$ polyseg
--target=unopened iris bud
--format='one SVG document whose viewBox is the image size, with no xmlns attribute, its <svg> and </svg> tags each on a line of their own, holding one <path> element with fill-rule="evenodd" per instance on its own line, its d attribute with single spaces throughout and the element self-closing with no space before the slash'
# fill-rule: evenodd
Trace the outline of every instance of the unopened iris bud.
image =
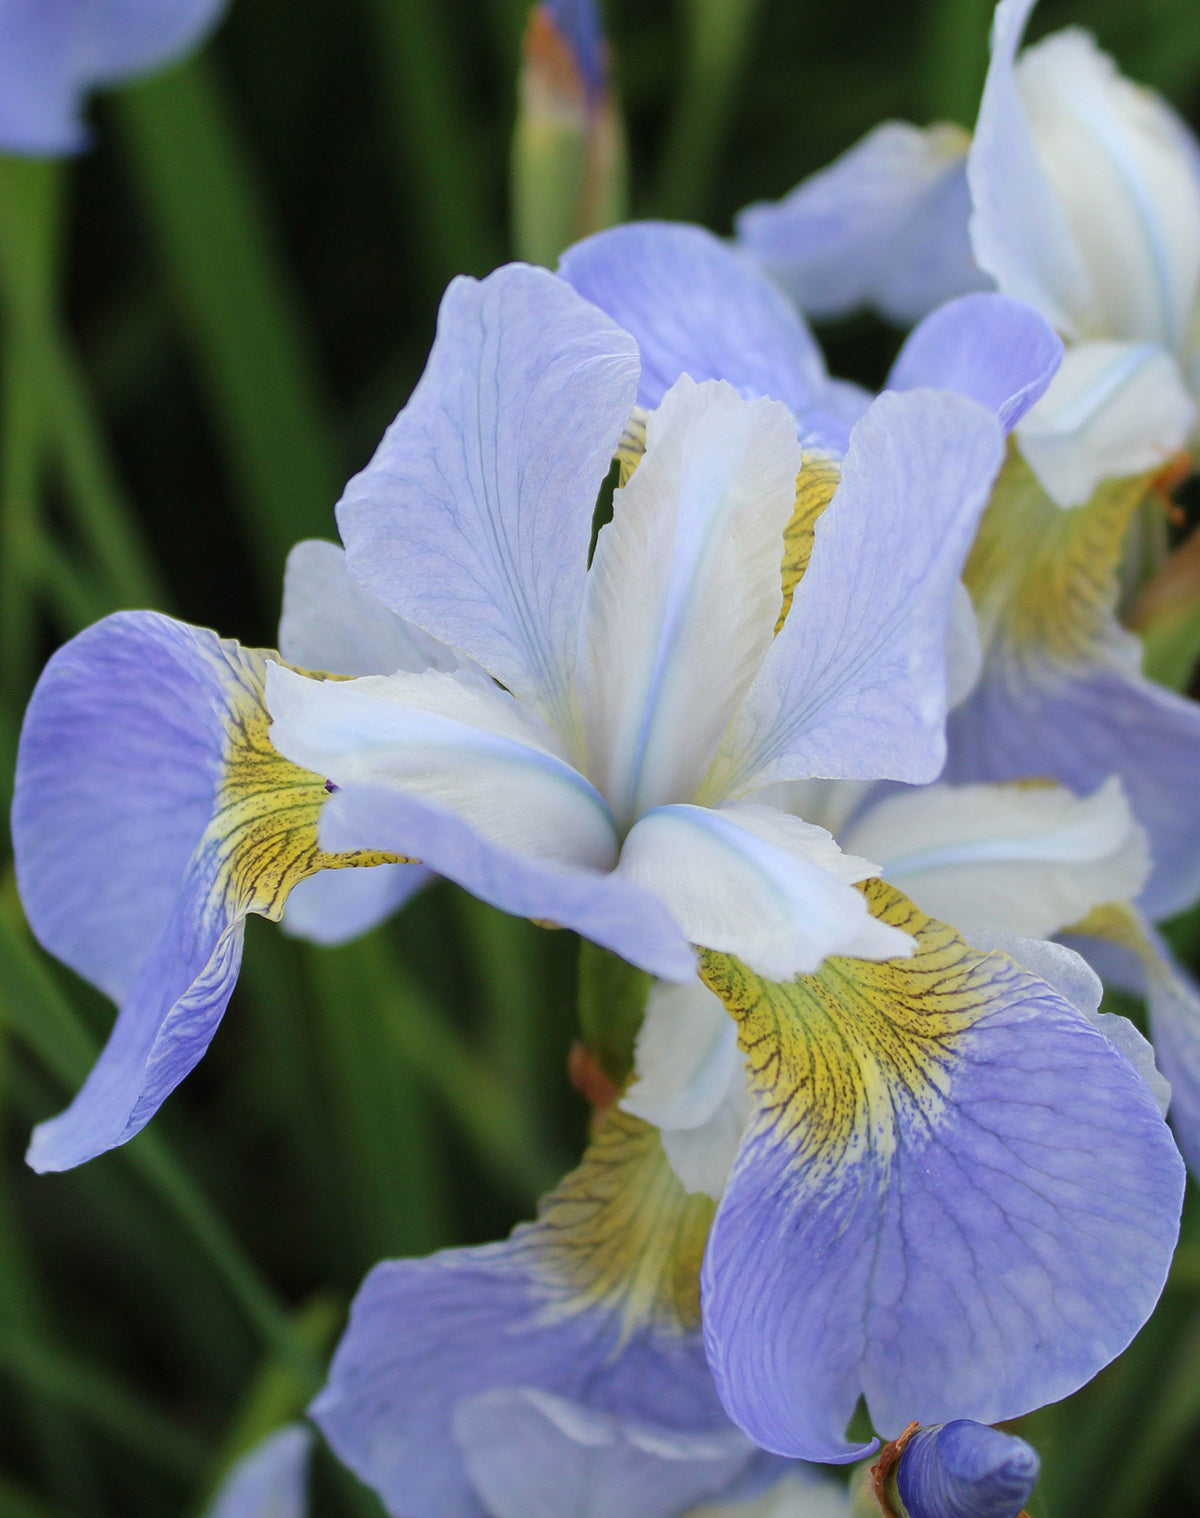
<svg viewBox="0 0 1200 1518">
<path fill-rule="evenodd" d="M 595 0 L 545 0 L 532 9 L 524 39 L 512 168 L 514 241 L 521 257 L 551 266 L 565 246 L 622 219 L 625 197 L 625 159 L 623 130 L 609 81 L 608 53 Z"/>
<path fill-rule="evenodd" d="M 887 1487 L 896 1509 L 905 1518 L 1018 1518 L 1033 1491 L 1040 1469 L 1039 1455 L 1026 1441 L 991 1427 L 966 1420 L 919 1429 L 904 1446 Z"/>
</svg>

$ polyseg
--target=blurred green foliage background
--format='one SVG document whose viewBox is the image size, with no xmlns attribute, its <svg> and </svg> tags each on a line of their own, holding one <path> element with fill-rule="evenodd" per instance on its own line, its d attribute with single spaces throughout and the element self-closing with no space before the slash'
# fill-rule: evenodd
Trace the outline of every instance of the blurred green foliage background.
<svg viewBox="0 0 1200 1518">
<path fill-rule="evenodd" d="M 97 104 L 95 148 L 73 165 L 0 162 L 0 785 L 7 799 L 20 714 L 44 656 L 89 621 L 119 607 L 153 605 L 259 645 L 273 643 L 283 557 L 296 538 L 333 535 L 332 506 L 346 477 L 363 464 L 422 368 L 444 282 L 511 257 L 505 206 L 524 0 L 237 0 L 204 55 Z M 209 1057 L 137 1141 L 67 1176 L 36 1178 L 21 1163 L 28 1130 L 72 1093 L 111 1021 L 111 1007 L 38 951 L 25 931 L 6 851 L 0 883 L 0 1518 L 197 1515 L 231 1457 L 308 1401 L 358 1280 L 376 1259 L 504 1233 L 578 1152 L 586 1117 L 564 1074 L 573 1031 L 574 942 L 496 914 L 443 884 L 369 941 L 331 952 L 298 945 L 252 921 L 243 979 Z M 986 60 L 988 1 L 611 0 L 606 12 L 630 137 L 633 213 L 701 219 L 723 232 L 741 204 L 781 194 L 886 116 L 971 121 Z M 1035 1512 L 1070 1518 L 1200 1513 L 1200 1222 L 1193 1198 L 1175 1271 L 1158 1314 L 1131 1351 L 1075 1399 L 1024 1422 L 1047 1465 Z M 1034 33 L 1073 22 L 1092 27 L 1129 73 L 1163 90 L 1194 124 L 1200 117 L 1200 13 L 1195 0 L 1046 0 Z M 868 383 L 880 378 L 899 336 L 864 316 L 825 333 L 835 370 Z M 315 1513 L 367 1516 L 379 1507 L 328 1459 L 320 1461 Z M 1200 927 L 1187 920 L 1175 937 L 1194 962 Z"/>
</svg>

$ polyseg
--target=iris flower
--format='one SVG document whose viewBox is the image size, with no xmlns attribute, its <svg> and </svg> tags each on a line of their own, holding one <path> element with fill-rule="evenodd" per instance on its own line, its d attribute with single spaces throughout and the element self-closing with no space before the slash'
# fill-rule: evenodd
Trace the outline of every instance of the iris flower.
<svg viewBox="0 0 1200 1518">
<path fill-rule="evenodd" d="M 1173 1091 L 1173 1118 L 1189 1160 L 1200 1169 L 1200 992 L 1172 958 L 1152 926 L 1189 906 L 1200 893 L 1200 810 L 1195 803 L 1195 778 L 1200 762 L 1200 707 L 1140 674 L 1140 647 L 1116 618 L 1120 565 L 1131 522 L 1152 484 L 1152 474 L 1105 482 L 1086 505 L 1064 510 L 1050 498 L 1019 454 L 1011 447 L 964 571 L 979 633 L 979 667 L 970 673 L 975 688 L 950 716 L 947 782 L 1054 780 L 1080 796 L 1090 796 L 1116 776 L 1149 840 L 1152 868 L 1133 906 L 1091 917 L 1091 933 L 1077 945 L 1116 983 L 1147 992 L 1155 1047 Z M 643 355 L 643 400 L 647 403 L 680 372 L 723 378 L 748 396 L 769 395 L 787 400 L 811 449 L 825 449 L 835 479 L 838 436 L 829 396 L 851 416 L 867 399 L 828 379 L 815 344 L 797 314 L 744 258 L 697 228 L 649 224 L 616 229 L 583 242 L 564 258 L 563 274 L 637 336 Z M 1052 381 L 1058 348 L 1041 317 L 996 294 L 960 297 L 937 309 L 909 335 L 888 384 L 925 383 L 960 388 L 993 406 L 1008 426 L 1016 425 Z"/>
<path fill-rule="evenodd" d="M 785 406 L 682 378 L 646 423 L 646 452 L 587 563 L 594 502 L 630 417 L 640 373 L 634 340 L 552 274 L 516 266 L 449 288 L 426 377 L 338 508 L 350 574 L 394 614 L 472 665 L 327 681 L 152 613 L 118 614 L 84 633 L 53 658 L 32 699 L 21 739 L 13 823 L 19 882 L 31 923 L 43 944 L 122 1003 L 116 1031 L 75 1104 L 36 1133 L 30 1158 L 41 1169 L 73 1165 L 134 1134 L 207 1047 L 236 980 L 245 913 L 279 917 L 291 888 L 321 868 L 416 858 L 503 909 L 572 928 L 660 977 L 690 978 L 697 944 L 735 954 L 774 979 L 814 969 L 829 952 L 881 958 L 913 951 L 909 937 L 872 916 L 857 883 L 873 873 L 869 863 L 842 855 L 822 829 L 740 798 L 765 782 L 816 773 L 928 780 L 943 763 L 947 608 L 1002 450 L 999 425 L 978 403 L 925 390 L 881 397 L 856 424 L 838 488 L 814 537 L 796 505 L 802 450 Z M 809 550 L 802 597 L 775 632 Z M 886 499 L 890 531 L 869 530 Z"/>
<path fill-rule="evenodd" d="M 59 156 L 80 151 L 89 141 L 82 110 L 91 90 L 122 83 L 167 63 L 195 47 L 220 18 L 228 0 L 4 0 L 0 7 L 0 151 L 37 156 Z"/>
<path fill-rule="evenodd" d="M 1003 0 L 996 10 L 991 61 L 973 141 L 942 124 L 923 132 L 900 121 L 883 124 L 829 169 L 807 181 L 777 206 L 752 206 L 739 218 L 739 238 L 816 315 L 829 315 L 867 301 L 904 323 L 989 276 L 1000 290 L 1039 310 L 1069 343 L 1066 358 L 1050 390 L 1017 431 L 1022 451 L 1045 489 L 1061 505 L 1081 504 L 1106 477 L 1136 474 L 1164 462 L 1194 437 L 1196 393 L 1200 387 L 1200 343 L 1195 318 L 1200 282 L 1200 154 L 1188 128 L 1161 98 L 1123 78 L 1088 33 L 1069 28 L 1016 55 L 1035 0 Z"/>
<path fill-rule="evenodd" d="M 299 1424 L 291 1424 L 275 1431 L 239 1460 L 226 1477 L 206 1513 L 206 1518 L 307 1518 L 307 1480 L 312 1444 L 312 1431 Z"/>
</svg>

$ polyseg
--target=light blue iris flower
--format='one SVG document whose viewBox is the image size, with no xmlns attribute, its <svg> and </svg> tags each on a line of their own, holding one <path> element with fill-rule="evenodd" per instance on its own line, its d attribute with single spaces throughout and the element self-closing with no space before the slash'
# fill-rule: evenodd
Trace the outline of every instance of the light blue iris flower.
<svg viewBox="0 0 1200 1518">
<path fill-rule="evenodd" d="M 91 90 L 118 84 L 160 67 L 195 47 L 222 16 L 228 0 L 0 0 L 0 151 L 37 156 L 58 156 L 79 152 L 89 141 L 82 111 Z"/>
<path fill-rule="evenodd" d="M 1123 78 L 1088 34 L 1072 29 L 1054 34 L 1017 54 L 1035 0 L 1003 0 L 996 9 L 991 62 L 973 138 L 942 123 L 923 132 L 903 122 L 885 122 L 830 167 L 805 182 L 779 204 L 750 206 L 738 219 L 739 239 L 814 317 L 828 316 L 867 302 L 904 325 L 965 290 L 989 283 L 1038 309 L 1067 341 L 1069 349 L 1054 384 L 1018 430 L 1021 449 L 1046 491 L 1063 507 L 1085 502 L 1103 479 L 1159 466 L 1195 438 L 1196 396 L 1200 386 L 1200 344 L 1194 317 L 1200 286 L 1200 147 L 1163 99 Z"/>
<path fill-rule="evenodd" d="M 322 869 L 416 858 L 505 910 L 573 928 L 661 977 L 690 978 L 697 945 L 738 955 L 767 977 L 814 970 L 829 952 L 882 958 L 912 950 L 908 936 L 876 921 L 856 885 L 872 866 L 841 854 L 823 830 L 739 798 L 768 781 L 824 772 L 863 778 L 931 779 L 944 760 L 946 624 L 964 556 L 1001 455 L 1001 430 L 988 409 L 958 395 L 916 389 L 866 406 L 849 440 L 842 482 L 820 524 L 799 601 L 778 638 L 784 530 L 793 515 L 802 454 L 790 413 L 778 402 L 744 400 L 728 385 L 680 380 L 648 419 L 645 452 L 587 566 L 593 506 L 639 391 L 634 339 L 552 274 L 516 266 L 449 288 L 425 378 L 338 509 L 350 575 L 379 602 L 378 617 L 413 648 L 381 675 L 328 681 L 152 613 L 126 613 L 94 626 L 54 656 L 36 691 L 22 732 L 13 819 L 18 876 L 30 922 L 45 945 L 123 1004 L 115 1034 L 75 1105 L 36 1134 L 31 1159 L 39 1168 L 67 1167 L 133 1135 L 204 1052 L 233 989 L 247 912 L 278 918 L 293 887 Z M 394 872 L 383 893 L 408 890 L 414 879 Z M 887 501 L 888 533 L 867 529 Z M 318 669 L 358 657 L 336 647 Z"/>
</svg>

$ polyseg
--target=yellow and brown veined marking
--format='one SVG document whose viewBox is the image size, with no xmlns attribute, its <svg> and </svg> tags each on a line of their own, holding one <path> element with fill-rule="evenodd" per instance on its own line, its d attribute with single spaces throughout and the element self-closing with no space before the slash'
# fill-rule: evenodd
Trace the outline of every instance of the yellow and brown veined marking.
<svg viewBox="0 0 1200 1518">
<path fill-rule="evenodd" d="M 685 1192 L 667 1158 L 657 1128 L 615 1107 L 605 1117 L 581 1162 L 541 1204 L 538 1222 L 529 1229 L 529 1268 L 546 1292 L 546 1312 L 553 1316 L 599 1311 L 618 1323 L 617 1350 L 641 1330 L 672 1334 L 696 1331 L 700 1325 L 700 1268 L 715 1205 L 709 1197 Z"/>
<path fill-rule="evenodd" d="M 268 661 L 285 664 L 277 655 L 224 642 L 228 667 L 228 739 L 222 780 L 215 800 L 212 820 L 197 849 L 215 853 L 218 871 L 239 911 L 258 914 L 278 922 L 293 887 L 320 870 L 411 862 L 403 856 L 364 850 L 328 854 L 318 846 L 318 822 L 330 792 L 324 778 L 285 759 L 272 745 L 269 734 L 271 718 L 265 702 L 264 681 Z M 315 679 L 341 679 L 346 677 L 296 670 Z"/>
<path fill-rule="evenodd" d="M 1086 504 L 1063 509 L 1047 494 L 1011 441 L 1008 456 L 983 519 L 963 577 L 978 613 L 984 647 L 1024 672 L 1043 664 L 1063 669 L 1087 663 L 1105 654 L 1118 597 L 1119 571 L 1133 517 L 1153 488 L 1156 472 L 1104 482 Z"/>
<path fill-rule="evenodd" d="M 910 1422 L 1001 1421 L 1080 1384 L 1127 1344 L 1160 1292 L 1176 1235 L 1183 1169 L 1152 1092 L 1128 1058 L 1060 991 L 1004 951 L 982 951 L 880 879 L 861 885 L 875 917 L 912 935 L 915 954 L 881 963 L 830 955 L 816 973 L 772 984 L 730 956 L 702 951 L 699 974 L 735 1017 L 754 1102 L 730 1178 L 715 1217 L 702 1272 L 705 1342 L 725 1407 L 763 1447 L 794 1457 L 846 1461 L 869 1451 L 844 1434 L 859 1395 L 865 1395 L 876 1430 L 890 1439 Z"/>
</svg>

